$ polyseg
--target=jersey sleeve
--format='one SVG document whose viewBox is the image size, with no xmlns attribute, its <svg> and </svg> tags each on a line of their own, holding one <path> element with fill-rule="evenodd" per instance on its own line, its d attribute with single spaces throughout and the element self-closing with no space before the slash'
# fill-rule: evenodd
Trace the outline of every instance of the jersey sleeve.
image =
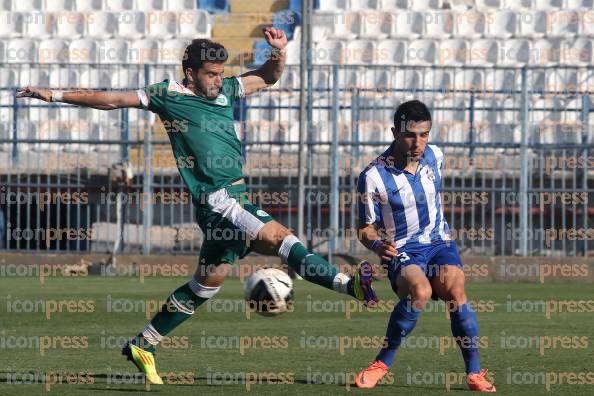
<svg viewBox="0 0 594 396">
<path fill-rule="evenodd" d="M 168 80 L 158 83 L 150 85 L 144 88 L 137 91 L 138 96 L 143 108 L 157 114 L 161 114 L 165 112 L 165 109 L 168 95 L 167 91 L 169 84 Z"/>
<path fill-rule="evenodd" d="M 358 204 L 359 224 L 372 224 L 380 220 L 380 210 L 379 205 L 376 201 L 377 191 L 376 187 L 371 178 L 367 176 L 365 172 L 364 172 L 359 175 L 357 190 Z"/>
<path fill-rule="evenodd" d="M 245 97 L 243 85 L 240 77 L 236 77 L 224 78 L 222 87 L 221 91 L 229 100 L 231 104 L 236 100 Z"/>
</svg>

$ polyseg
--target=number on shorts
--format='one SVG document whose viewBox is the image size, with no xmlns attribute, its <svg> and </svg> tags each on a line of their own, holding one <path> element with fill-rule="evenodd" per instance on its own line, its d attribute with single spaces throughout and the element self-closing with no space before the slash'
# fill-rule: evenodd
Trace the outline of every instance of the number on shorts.
<svg viewBox="0 0 594 396">
<path fill-rule="evenodd" d="M 402 252 L 397 255 L 399 262 L 402 263 L 410 260 L 410 258 L 406 252 Z"/>
</svg>

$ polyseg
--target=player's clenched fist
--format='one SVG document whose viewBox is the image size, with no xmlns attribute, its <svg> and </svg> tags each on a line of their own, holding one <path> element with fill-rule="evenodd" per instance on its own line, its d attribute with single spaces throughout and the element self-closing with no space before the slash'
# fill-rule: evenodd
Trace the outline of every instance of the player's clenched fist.
<svg viewBox="0 0 594 396">
<path fill-rule="evenodd" d="M 286 47 L 288 41 L 286 35 L 282 29 L 278 29 L 271 27 L 263 27 L 263 33 L 267 42 L 271 47 L 282 50 Z"/>
<path fill-rule="evenodd" d="M 381 259 L 383 261 L 391 261 L 393 257 L 395 257 L 398 253 L 396 249 L 396 243 L 393 241 L 377 241 L 374 243 L 373 250 Z"/>
<path fill-rule="evenodd" d="M 35 87 L 30 87 L 28 86 L 23 88 L 18 88 L 16 98 L 22 98 L 29 97 L 42 100 L 47 102 L 51 102 L 52 94 L 51 90 Z"/>
</svg>

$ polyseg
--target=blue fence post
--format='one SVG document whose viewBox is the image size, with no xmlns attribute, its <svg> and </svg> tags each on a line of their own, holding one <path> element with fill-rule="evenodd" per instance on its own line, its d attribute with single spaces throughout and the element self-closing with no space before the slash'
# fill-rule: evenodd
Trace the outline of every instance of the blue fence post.
<svg viewBox="0 0 594 396">
<path fill-rule="evenodd" d="M 332 137 L 330 154 L 331 158 L 330 203 L 330 222 L 331 236 L 328 255 L 330 264 L 332 261 L 332 256 L 336 250 L 336 244 L 339 225 L 339 163 L 338 159 L 339 155 L 338 143 L 339 139 L 339 121 L 340 117 L 339 110 L 339 83 L 338 74 L 339 72 L 338 65 L 332 65 L 333 82 L 332 89 Z"/>
<path fill-rule="evenodd" d="M 142 197 L 144 206 L 143 217 L 143 255 L 149 255 L 151 250 L 151 238 L 152 214 L 153 207 L 152 204 L 152 179 L 153 175 L 152 164 L 152 149 L 151 138 L 152 132 L 149 125 L 147 134 L 145 129 L 143 150 L 144 154 L 143 179 L 143 197 Z M 145 74 L 145 86 L 149 86 L 149 65 L 145 64 L 144 70 Z M 148 121 L 148 113 L 146 117 Z"/>
<path fill-rule="evenodd" d="M 474 146 L 473 146 L 475 135 L 474 137 L 475 132 L 474 128 L 475 108 L 475 103 L 474 90 L 471 94 L 470 99 L 470 107 L 469 112 L 470 110 L 469 119 L 469 141 L 470 147 L 469 156 L 472 158 L 474 155 Z"/>
<path fill-rule="evenodd" d="M 584 94 L 582 97 L 582 109 L 580 117 L 582 128 L 582 138 L 581 140 L 584 147 L 582 151 L 582 155 L 584 159 L 589 158 L 589 149 L 588 145 L 589 127 L 590 99 L 588 94 Z M 583 206 L 583 211 L 582 215 L 583 223 L 582 225 L 583 229 L 588 229 L 588 204 L 586 199 Z M 588 173 L 587 169 L 582 169 L 582 189 L 587 195 L 588 187 Z M 586 257 L 588 250 L 588 241 L 586 240 L 583 244 L 583 256 Z"/>
<path fill-rule="evenodd" d="M 18 136 L 17 129 L 17 119 L 18 103 L 16 97 L 16 90 L 14 91 L 12 107 L 13 111 L 12 118 L 12 136 L 13 140 L 12 149 L 12 155 L 13 165 L 18 159 L 18 145 L 17 140 Z"/>
<path fill-rule="evenodd" d="M 520 246 L 520 255 L 524 257 L 528 255 L 528 193 L 528 186 L 530 173 L 528 167 L 528 124 L 529 112 L 527 90 L 527 79 L 528 75 L 526 65 L 521 70 L 521 101 L 522 105 L 521 110 L 521 133 L 520 154 L 521 158 L 520 179 L 520 192 L 519 196 L 520 202 L 519 224 L 521 233 Z"/>
</svg>

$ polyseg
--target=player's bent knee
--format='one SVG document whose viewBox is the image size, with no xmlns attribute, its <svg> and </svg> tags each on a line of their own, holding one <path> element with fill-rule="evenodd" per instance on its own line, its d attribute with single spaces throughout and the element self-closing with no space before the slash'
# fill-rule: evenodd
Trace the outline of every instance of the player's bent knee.
<svg viewBox="0 0 594 396">
<path fill-rule="evenodd" d="M 447 296 L 449 301 L 452 301 L 458 304 L 463 304 L 466 302 L 467 298 L 465 292 L 465 290 L 463 286 L 456 286 L 451 288 L 448 292 L 448 296 Z"/>
<path fill-rule="evenodd" d="M 419 308 L 424 306 L 428 301 L 431 298 L 432 292 L 430 285 L 419 284 L 414 286 L 411 290 L 413 300 L 417 302 L 420 306 Z"/>
<path fill-rule="evenodd" d="M 220 290 L 222 286 L 207 286 L 199 282 L 195 278 L 191 278 L 193 279 L 189 282 L 189 286 L 193 293 L 200 298 L 209 299 L 215 296 Z"/>
</svg>

